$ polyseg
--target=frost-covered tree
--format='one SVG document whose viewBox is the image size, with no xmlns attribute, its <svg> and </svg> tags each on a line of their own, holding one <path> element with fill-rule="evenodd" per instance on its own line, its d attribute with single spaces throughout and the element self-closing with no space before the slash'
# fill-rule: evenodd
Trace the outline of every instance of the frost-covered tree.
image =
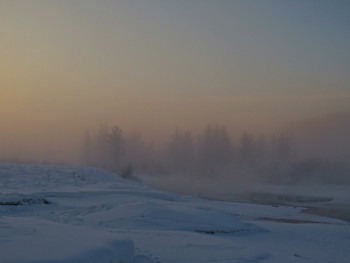
<svg viewBox="0 0 350 263">
<path fill-rule="evenodd" d="M 106 125 L 101 125 L 98 130 L 97 133 L 92 136 L 87 132 L 84 139 L 82 152 L 84 164 L 86 165 L 104 168 L 116 171 L 120 170 L 122 158 L 124 154 L 125 150 L 125 145 L 121 129 L 117 125 L 111 129 Z"/>
<path fill-rule="evenodd" d="M 253 135 L 250 134 L 246 132 L 244 132 L 240 140 L 239 148 L 238 152 L 239 156 L 239 160 L 240 164 L 247 165 L 247 164 L 251 165 L 255 163 L 257 156 L 257 145 L 253 136 Z"/>
<path fill-rule="evenodd" d="M 123 159 L 125 163 L 128 167 L 132 167 L 133 171 L 137 173 L 143 173 L 148 171 L 151 162 L 153 162 L 153 155 L 154 155 L 152 146 L 148 143 L 146 143 L 142 137 L 142 134 L 138 132 L 131 132 L 125 136 L 125 155 Z"/>
<path fill-rule="evenodd" d="M 111 158 L 112 162 L 112 166 L 111 168 L 116 171 L 119 171 L 121 167 L 122 158 L 125 153 L 125 142 L 123 136 L 122 130 L 117 126 L 114 126 L 113 128 L 104 135 L 104 139 L 107 144 L 107 145 L 109 152 L 109 157 Z"/>
<path fill-rule="evenodd" d="M 82 152 L 82 156 L 81 156 L 83 164 L 89 166 L 92 164 L 91 156 L 92 152 L 92 143 L 89 130 L 87 130 L 85 134 L 84 141 L 83 139 Z"/>
<path fill-rule="evenodd" d="M 229 166 L 232 161 L 233 152 L 233 148 L 232 143 L 225 127 L 226 126 L 216 125 L 213 126 L 209 125 L 205 130 L 202 138 L 199 145 L 198 150 L 198 165 L 201 173 L 207 173 L 212 174 L 226 172 Z"/>
<path fill-rule="evenodd" d="M 171 141 L 168 145 L 166 153 L 167 159 L 166 161 L 170 172 L 180 172 L 182 173 L 187 172 L 193 167 L 194 157 L 194 146 L 192 136 L 190 132 L 181 132 L 177 128 L 171 137 Z"/>
<path fill-rule="evenodd" d="M 256 155 L 257 159 L 256 161 L 260 164 L 262 164 L 267 161 L 268 157 L 269 159 L 267 152 L 268 154 L 268 143 L 264 135 L 260 135 L 256 141 Z"/>
</svg>

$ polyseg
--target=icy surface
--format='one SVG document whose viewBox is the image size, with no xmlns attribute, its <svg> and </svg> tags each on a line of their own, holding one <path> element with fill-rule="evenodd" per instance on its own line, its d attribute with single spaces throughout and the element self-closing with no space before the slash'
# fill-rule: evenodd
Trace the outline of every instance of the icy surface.
<svg viewBox="0 0 350 263">
<path fill-rule="evenodd" d="M 274 206 L 212 201 L 154 190 L 140 183 L 126 180 L 112 173 L 99 169 L 90 168 L 16 165 L 0 165 L 0 263 L 7 263 L 96 263 L 122 263 L 133 262 L 137 263 L 184 262 L 318 262 L 349 262 L 350 226 L 346 221 L 301 213 L 303 208 L 296 207 Z"/>
</svg>

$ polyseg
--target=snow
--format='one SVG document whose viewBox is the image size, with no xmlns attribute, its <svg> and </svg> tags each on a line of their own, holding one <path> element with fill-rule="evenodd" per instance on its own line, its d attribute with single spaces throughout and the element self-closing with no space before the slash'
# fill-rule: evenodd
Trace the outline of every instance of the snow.
<svg viewBox="0 0 350 263">
<path fill-rule="evenodd" d="M 329 185 L 322 184 L 324 185 L 311 184 L 313 185 L 277 185 L 279 186 L 273 185 L 260 185 L 256 186 L 253 190 L 257 192 L 265 192 L 279 194 L 303 196 L 306 196 L 318 198 L 326 198 L 330 199 L 330 203 L 339 205 L 344 204 L 350 204 L 350 196 L 349 185 L 344 184 L 344 185 Z"/>
<path fill-rule="evenodd" d="M 193 263 L 222 262 L 349 262 L 350 228 L 348 223 L 339 219 L 330 218 L 302 213 L 303 207 L 267 205 L 213 201 L 155 190 L 139 182 L 126 180 L 115 174 L 99 169 L 91 168 L 51 166 L 11 165 L 0 165 L 0 263 L 74 263 L 78 262 L 97 263 L 110 262 L 119 263 L 154 263 L 189 262 Z"/>
<path fill-rule="evenodd" d="M 57 262 L 64 263 L 87 262 L 112 262 L 109 260 L 116 259 L 125 262 L 132 262 L 134 253 L 134 245 L 132 241 L 127 239 L 119 239 L 107 232 L 93 230 L 88 228 L 56 223 L 31 217 L 7 217 L 1 217 L 0 223 L 1 235 L 0 243 L 1 245 L 1 262 L 5 263 L 16 262 Z"/>
</svg>

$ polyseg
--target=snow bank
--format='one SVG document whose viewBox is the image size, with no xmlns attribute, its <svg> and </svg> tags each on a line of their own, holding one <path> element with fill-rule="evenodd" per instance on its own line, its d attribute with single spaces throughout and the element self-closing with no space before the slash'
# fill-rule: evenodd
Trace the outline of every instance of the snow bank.
<svg viewBox="0 0 350 263">
<path fill-rule="evenodd" d="M 51 166 L 29 165 L 0 164 L 0 193 L 29 193 L 51 191 L 89 191 L 112 190 L 116 189 L 131 190 L 140 189 L 149 190 L 149 187 L 133 181 L 129 181 L 125 180 L 116 174 L 105 170 L 96 168 L 80 167 Z"/>
<path fill-rule="evenodd" d="M 215 233 L 249 233 L 262 231 L 262 229 L 251 224 L 243 223 L 235 216 L 229 212 L 203 206 L 196 207 L 186 203 L 179 203 L 165 204 L 150 200 L 146 202 L 140 202 L 125 204 L 108 209 L 109 210 L 95 212 L 83 217 L 85 221 L 98 223 L 111 228 L 145 229 L 179 230 L 182 231 L 191 231 L 214 234 Z"/>
<path fill-rule="evenodd" d="M 268 262 L 272 263 L 287 262 L 348 262 L 349 224 L 340 220 L 322 218 L 300 213 L 303 209 L 291 207 L 269 206 L 212 201 L 154 190 L 140 183 L 126 180 L 117 175 L 100 169 L 72 167 L 22 165 L 0 165 L 0 263 L 149 263 L 168 263 L 189 262 L 193 263 L 220 262 Z M 284 222 L 298 222 L 299 224 L 288 224 Z"/>
<path fill-rule="evenodd" d="M 150 231 L 166 231 L 160 235 L 171 232 L 173 237 L 184 231 L 197 235 L 206 234 L 221 234 L 252 233 L 261 231 L 261 229 L 251 224 L 243 223 L 234 216 L 232 212 L 194 203 L 192 199 L 175 194 L 154 190 L 137 182 L 128 181 L 115 174 L 100 169 L 90 168 L 28 165 L 0 165 L 0 230 L 0 263 L 75 263 L 132 262 L 135 257 L 134 238 L 141 239 Z M 128 231 L 134 231 L 134 236 Z"/>
<path fill-rule="evenodd" d="M 1 263 L 84 263 L 88 263 L 133 262 L 134 254 L 134 245 L 131 240 L 123 238 L 116 238 L 115 235 L 105 232 L 82 227 L 55 223 L 34 218 L 10 217 L 0 217 L 0 255 Z"/>
</svg>

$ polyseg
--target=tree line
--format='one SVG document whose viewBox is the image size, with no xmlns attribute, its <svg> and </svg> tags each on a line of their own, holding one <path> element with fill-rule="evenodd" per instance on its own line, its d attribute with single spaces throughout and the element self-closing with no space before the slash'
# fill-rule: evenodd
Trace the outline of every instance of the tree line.
<svg viewBox="0 0 350 263">
<path fill-rule="evenodd" d="M 178 175 L 201 176 L 216 178 L 233 178 L 239 180 L 259 180 L 271 182 L 280 182 L 287 179 L 285 172 L 297 158 L 291 139 L 285 134 L 280 134 L 269 136 L 255 135 L 246 131 L 234 141 L 224 125 L 208 125 L 200 134 L 195 136 L 189 131 L 177 129 L 170 135 L 168 141 L 160 149 L 145 141 L 141 134 L 135 133 L 124 134 L 123 130 L 118 126 L 110 127 L 103 125 L 93 134 L 86 132 L 82 149 L 82 158 L 85 165 L 103 168 L 114 171 L 125 177 L 138 177 L 144 174 L 155 175 L 174 176 Z"/>
</svg>

